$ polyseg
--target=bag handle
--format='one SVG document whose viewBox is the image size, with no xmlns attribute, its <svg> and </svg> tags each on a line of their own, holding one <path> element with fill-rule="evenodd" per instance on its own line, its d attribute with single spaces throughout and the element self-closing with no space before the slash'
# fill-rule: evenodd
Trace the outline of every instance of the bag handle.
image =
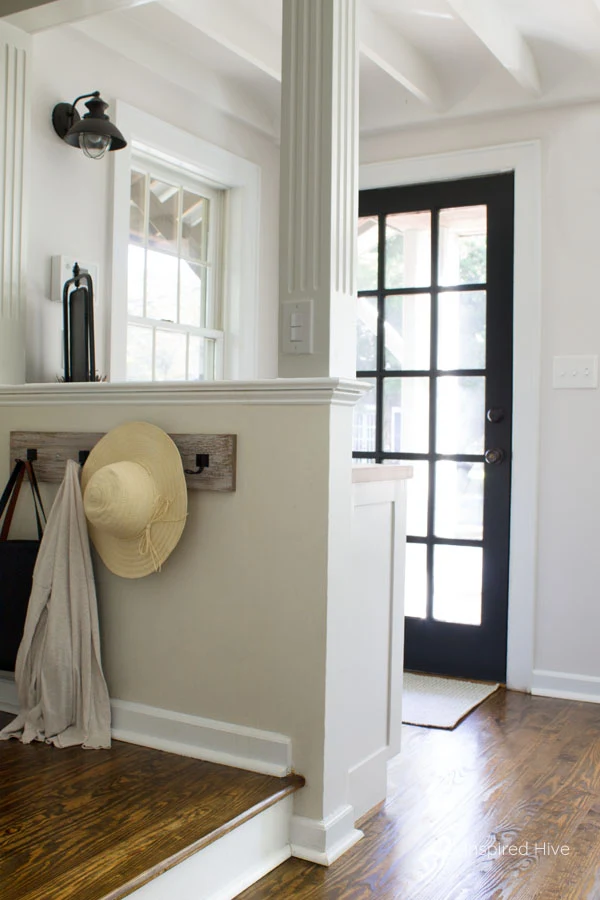
<svg viewBox="0 0 600 900">
<path fill-rule="evenodd" d="M 43 533 L 42 519 L 46 523 L 46 517 L 36 477 L 31 462 L 17 459 L 13 470 L 0 500 L 0 519 L 8 505 L 0 534 L 0 542 L 7 541 L 19 494 L 26 473 L 31 486 L 34 505 L 38 535 L 38 539 L 41 540 Z"/>
</svg>

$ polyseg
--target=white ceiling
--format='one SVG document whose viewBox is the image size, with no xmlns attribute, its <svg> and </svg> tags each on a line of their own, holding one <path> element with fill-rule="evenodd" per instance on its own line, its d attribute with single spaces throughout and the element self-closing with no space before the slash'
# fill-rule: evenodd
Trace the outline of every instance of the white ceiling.
<svg viewBox="0 0 600 900">
<path fill-rule="evenodd" d="M 413 124 L 600 99 L 600 0 L 361 0 L 360 126 L 363 133 L 406 127 Z M 210 83 L 213 102 L 230 114 L 277 139 L 279 127 L 281 32 L 281 0 L 145 0 L 88 0 L 85 9 L 110 8 L 109 12 L 89 16 L 74 25 L 78 29 L 190 91 L 206 94 L 206 84 Z M 69 0 L 54 0 L 42 14 L 33 10 L 7 18 L 31 32 L 73 19 Z"/>
</svg>

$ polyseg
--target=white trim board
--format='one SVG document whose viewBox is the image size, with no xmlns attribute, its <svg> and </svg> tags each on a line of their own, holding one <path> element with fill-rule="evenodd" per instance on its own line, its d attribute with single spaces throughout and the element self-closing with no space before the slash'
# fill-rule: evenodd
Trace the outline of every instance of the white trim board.
<svg viewBox="0 0 600 900">
<path fill-rule="evenodd" d="M 600 703 L 600 677 L 542 670 L 534 670 L 531 693 L 536 696 L 596 703 Z"/>
<path fill-rule="evenodd" d="M 360 170 L 360 189 L 367 189 L 454 179 L 511 171 L 515 171 L 515 205 L 513 427 L 507 672 L 507 687 L 529 692 L 533 681 L 538 508 L 541 347 L 541 154 L 539 140 L 363 165 Z"/>
<path fill-rule="evenodd" d="M 352 379 L 316 377 L 251 381 L 242 381 L 135 383 L 49 383 L 0 386 L 0 406 L 19 406 L 87 404 L 120 405 L 208 405 L 216 404 L 265 405 L 354 405 L 366 391 L 372 389 L 370 384 Z"/>
<path fill-rule="evenodd" d="M 340 809 L 324 820 L 317 820 L 295 815 L 292 817 L 290 833 L 291 853 L 295 857 L 326 866 L 330 865 L 347 851 L 363 837 L 363 832 L 354 827 L 356 816 L 353 807 L 349 805 Z"/>
<path fill-rule="evenodd" d="M 129 895 L 137 900 L 164 900 L 171 897 L 180 900 L 231 900 L 290 857 L 289 832 L 293 806 L 292 797 L 288 796 L 231 831 L 218 840 L 164 872 Z"/>
<path fill-rule="evenodd" d="M 292 748 L 291 739 L 284 735 L 152 707 L 146 705 L 118 700 L 111 700 L 112 725 L 111 732 L 114 739 L 250 771 L 282 777 L 290 773 L 292 764 Z M 19 707 L 15 682 L 11 673 L 0 673 L 0 710 L 17 714 Z"/>
</svg>

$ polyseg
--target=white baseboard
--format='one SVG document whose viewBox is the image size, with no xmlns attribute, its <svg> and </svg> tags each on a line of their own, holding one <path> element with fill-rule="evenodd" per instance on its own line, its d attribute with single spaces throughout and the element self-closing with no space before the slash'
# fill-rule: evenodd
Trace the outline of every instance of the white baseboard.
<svg viewBox="0 0 600 900">
<path fill-rule="evenodd" d="M 199 717 L 131 702 L 111 699 L 112 721 L 112 734 L 115 739 L 248 770 L 281 777 L 291 772 L 291 739 L 284 735 Z"/>
<path fill-rule="evenodd" d="M 0 710 L 5 712 L 17 714 L 19 710 L 19 707 L 16 686 L 14 680 L 14 674 L 9 672 L 0 671 Z"/>
<path fill-rule="evenodd" d="M 326 866 L 330 865 L 363 837 L 363 833 L 353 826 L 356 818 L 353 807 L 345 806 L 324 820 L 317 820 L 299 816 L 292 816 L 290 836 L 292 855 L 296 857 Z"/>
<path fill-rule="evenodd" d="M 583 701 L 587 702 L 600 703 L 600 677 L 541 670 L 534 670 L 531 694 L 538 696 L 542 696 Z"/>
<path fill-rule="evenodd" d="M 348 775 L 348 799 L 354 811 L 355 820 L 360 818 L 367 812 L 387 797 L 388 764 L 390 753 L 389 747 L 384 747 L 349 770 Z"/>
<path fill-rule="evenodd" d="M 284 735 L 199 717 L 140 704 L 118 700 L 111 700 L 112 722 L 112 735 L 114 739 L 247 770 L 282 777 L 291 772 L 291 739 Z M 17 693 L 13 674 L 0 672 L 0 710 L 13 713 L 18 713 Z"/>
<path fill-rule="evenodd" d="M 182 862 L 157 877 L 129 895 L 138 900 L 231 900 L 290 857 L 289 832 L 294 798 L 288 796 Z"/>
</svg>

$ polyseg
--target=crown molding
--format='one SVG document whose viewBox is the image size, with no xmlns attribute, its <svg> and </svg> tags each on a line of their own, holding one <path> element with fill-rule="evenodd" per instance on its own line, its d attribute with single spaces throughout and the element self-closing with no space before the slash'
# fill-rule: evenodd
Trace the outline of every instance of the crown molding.
<svg viewBox="0 0 600 900">
<path fill-rule="evenodd" d="M 0 386 L 0 406 L 77 405 L 92 403 L 106 405 L 231 405 L 319 405 L 352 406 L 371 388 L 370 384 L 350 379 L 334 378 L 300 378 L 257 381 L 234 381 L 159 383 L 51 383 Z"/>
</svg>

